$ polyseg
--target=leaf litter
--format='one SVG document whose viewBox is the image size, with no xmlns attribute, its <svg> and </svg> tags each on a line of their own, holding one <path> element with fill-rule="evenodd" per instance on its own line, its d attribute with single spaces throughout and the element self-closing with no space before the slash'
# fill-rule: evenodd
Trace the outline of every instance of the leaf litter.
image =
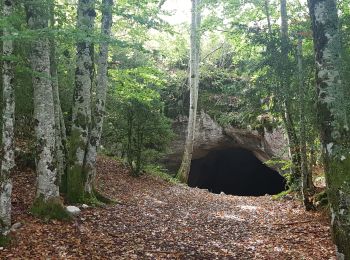
<svg viewBox="0 0 350 260">
<path fill-rule="evenodd" d="M 35 196 L 35 174 L 30 168 L 17 170 L 14 176 L 13 215 L 13 223 L 22 223 L 21 227 L 12 233 L 12 244 L 6 248 L 0 248 L 0 259 L 172 259 L 318 259 L 335 259 L 335 249 L 331 239 L 329 221 L 322 212 L 306 212 L 300 201 L 291 199 L 273 200 L 271 196 L 255 197 L 242 197 L 227 195 L 212 194 L 205 190 L 190 188 L 180 184 L 172 184 L 152 176 L 146 175 L 136 178 L 130 176 L 127 169 L 120 163 L 107 157 L 100 157 L 98 161 L 98 174 L 97 189 L 108 197 L 119 201 L 119 203 L 102 207 L 81 208 L 83 212 L 71 222 L 49 221 L 42 221 L 31 216 L 28 210 Z"/>
</svg>

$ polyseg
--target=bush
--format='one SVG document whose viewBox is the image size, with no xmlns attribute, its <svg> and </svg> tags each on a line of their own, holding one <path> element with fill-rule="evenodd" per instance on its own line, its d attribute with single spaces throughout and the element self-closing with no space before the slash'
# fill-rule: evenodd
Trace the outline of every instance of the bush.
<svg viewBox="0 0 350 260">
<path fill-rule="evenodd" d="M 110 100 L 108 100 L 108 113 L 105 123 L 103 137 L 103 143 L 105 146 L 105 152 L 110 155 L 116 155 L 125 158 L 127 163 L 131 170 L 132 175 L 136 176 L 140 175 L 146 164 L 153 162 L 159 157 L 160 153 L 164 152 L 173 135 L 170 120 L 164 116 L 163 109 L 163 104 L 160 100 L 160 89 L 164 83 L 159 77 L 158 72 L 148 68 L 140 68 L 123 71 L 119 71 L 117 74 L 110 73 L 115 77 L 116 90 L 114 96 L 110 95 Z M 119 151 L 112 151 L 113 147 Z"/>
</svg>

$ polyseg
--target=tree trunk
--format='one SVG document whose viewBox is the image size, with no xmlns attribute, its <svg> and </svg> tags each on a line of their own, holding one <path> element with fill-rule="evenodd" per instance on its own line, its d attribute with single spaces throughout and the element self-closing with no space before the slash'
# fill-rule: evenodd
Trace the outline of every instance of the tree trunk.
<svg viewBox="0 0 350 260">
<path fill-rule="evenodd" d="M 327 185 L 327 192 L 330 204 L 330 208 L 332 219 L 331 223 L 333 236 L 337 249 L 337 255 L 338 259 L 350 259 L 350 180 L 349 129 L 346 109 L 350 98 L 346 96 L 341 78 L 341 47 L 336 2 L 333 0 L 309 0 L 309 9 L 312 22 L 313 33 L 316 61 L 316 85 L 318 96 L 317 103 L 324 157 L 325 170 Z"/>
<path fill-rule="evenodd" d="M 89 136 L 89 129 L 91 122 L 91 92 L 93 79 L 94 69 L 93 59 L 94 55 L 94 47 L 92 41 L 92 33 L 94 29 L 95 9 L 95 0 L 79 0 L 77 14 L 77 28 L 80 32 L 85 34 L 84 39 L 79 39 L 77 45 L 75 81 L 74 100 L 72 115 L 72 126 L 70 139 L 69 168 L 67 174 L 67 199 L 71 202 L 84 202 L 84 186 L 86 179 L 86 174 L 84 170 L 84 167 Z"/>
<path fill-rule="evenodd" d="M 109 40 L 111 32 L 112 20 L 112 16 L 113 0 L 103 0 L 102 5 L 101 38 L 102 36 L 103 40 L 100 44 L 100 47 L 98 61 L 97 82 L 96 97 L 93 114 L 92 120 L 92 124 L 91 133 L 89 139 L 88 148 L 86 158 L 86 172 L 85 193 L 92 195 L 93 193 L 93 182 L 96 172 L 96 168 L 97 150 L 99 145 L 102 132 L 103 122 L 105 111 L 106 96 L 108 84 L 107 70 L 108 68 L 108 58 Z"/>
<path fill-rule="evenodd" d="M 11 35 L 10 31 L 5 27 L 3 31 L 3 37 L 5 38 L 3 41 L 3 64 L 2 71 L 3 103 L 2 126 L 2 152 L 3 154 L 1 164 L 1 174 L 0 181 L 1 179 L 0 196 L 0 209 L 1 231 L 7 230 L 11 225 L 11 200 L 12 186 L 11 175 L 15 166 L 14 153 L 14 128 L 15 114 L 14 81 L 14 65 L 11 59 L 14 49 L 12 40 L 6 40 L 6 37 Z M 8 0 L 3 2 L 3 15 L 7 18 L 12 15 L 14 7 L 14 0 Z"/>
<path fill-rule="evenodd" d="M 46 36 L 39 36 L 31 42 L 31 47 L 30 58 L 33 76 L 34 100 L 34 114 L 36 141 L 37 145 L 36 166 L 38 184 L 37 185 L 37 197 L 45 201 L 59 199 L 58 179 L 55 158 L 55 120 L 54 105 L 50 74 L 50 58 L 49 41 Z M 26 6 L 28 25 L 31 30 L 41 30 L 48 28 L 48 19 L 49 9 L 47 3 L 37 0 Z"/>
<path fill-rule="evenodd" d="M 314 194 L 313 193 L 312 172 L 309 171 L 308 166 L 307 160 L 306 139 L 306 131 L 305 108 L 305 87 L 303 73 L 303 62 L 302 41 L 302 37 L 299 33 L 298 37 L 297 58 L 298 62 L 298 66 L 299 94 L 300 98 L 299 102 L 300 110 L 299 108 L 300 122 L 300 149 L 301 161 L 302 191 L 303 200 L 306 210 L 312 210 L 314 207 L 310 197 Z M 309 182 L 311 178 L 311 183 Z"/>
<path fill-rule="evenodd" d="M 61 179 L 65 172 L 66 168 L 66 153 L 65 144 L 66 142 L 64 133 L 65 129 L 64 120 L 61 120 L 62 115 L 63 117 L 61 106 L 59 92 L 58 78 L 57 69 L 56 54 L 55 41 L 54 37 L 50 37 L 50 66 L 51 80 L 53 96 L 54 103 L 55 121 L 55 125 L 56 147 L 55 156 L 57 164 L 57 169 L 59 181 L 59 184 L 61 184 Z M 54 2 L 50 2 L 50 22 L 51 28 L 54 28 L 55 23 L 54 14 Z"/>
<path fill-rule="evenodd" d="M 284 109 L 284 114 L 282 115 L 284 124 L 287 132 L 288 142 L 289 149 L 292 162 L 293 165 L 291 170 L 292 172 L 292 177 L 291 182 L 298 185 L 301 177 L 301 159 L 299 143 L 299 139 L 296 132 L 296 128 L 295 128 L 293 119 L 292 119 L 289 102 L 285 101 L 283 109 Z"/>
<path fill-rule="evenodd" d="M 292 184 L 298 184 L 301 176 L 301 172 L 300 167 L 301 163 L 300 154 L 299 143 L 292 117 L 290 102 L 290 77 L 289 66 L 290 66 L 288 58 L 289 48 L 288 25 L 288 20 L 286 0 L 281 0 L 280 4 L 281 22 L 281 63 L 277 66 L 281 66 L 281 86 L 283 101 L 283 110 L 284 115 L 282 115 L 285 126 L 287 132 L 291 157 L 293 165 L 292 172 Z"/>
<path fill-rule="evenodd" d="M 192 0 L 192 11 L 191 34 L 191 41 L 190 64 L 190 97 L 189 118 L 188 122 L 187 135 L 185 145 L 184 153 L 181 165 L 178 173 L 178 177 L 181 182 L 187 183 L 191 164 L 193 149 L 196 119 L 198 94 L 199 78 L 200 42 L 200 20 L 201 22 L 200 13 L 200 0 Z"/>
<path fill-rule="evenodd" d="M 288 31 L 288 18 L 287 9 L 286 0 L 281 0 L 280 4 L 281 22 L 281 49 L 282 59 L 284 59 L 284 61 L 287 61 L 288 59 L 289 46 Z M 286 64 L 285 62 L 284 66 L 288 66 L 287 62 Z M 283 74 L 286 74 L 286 72 L 284 69 Z"/>
</svg>

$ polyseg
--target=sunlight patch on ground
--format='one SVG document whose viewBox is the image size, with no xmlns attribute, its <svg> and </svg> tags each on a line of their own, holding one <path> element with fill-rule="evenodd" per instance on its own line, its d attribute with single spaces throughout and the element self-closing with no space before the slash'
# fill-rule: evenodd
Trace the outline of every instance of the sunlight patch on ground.
<svg viewBox="0 0 350 260">
<path fill-rule="evenodd" d="M 213 215 L 217 218 L 224 219 L 228 219 L 237 221 L 242 222 L 246 220 L 244 219 L 239 217 L 233 214 L 222 212 L 217 212 L 217 213 Z"/>
<path fill-rule="evenodd" d="M 255 211 L 259 208 L 255 206 L 245 205 L 240 205 L 236 207 L 240 208 L 242 210 Z"/>
</svg>

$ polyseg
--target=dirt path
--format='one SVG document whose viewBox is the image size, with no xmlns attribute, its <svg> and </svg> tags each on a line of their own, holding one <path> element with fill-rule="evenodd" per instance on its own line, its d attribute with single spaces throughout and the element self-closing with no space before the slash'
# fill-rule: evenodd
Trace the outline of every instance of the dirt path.
<svg viewBox="0 0 350 260">
<path fill-rule="evenodd" d="M 260 197 L 238 197 L 212 194 L 200 189 L 193 189 L 178 185 L 172 185 L 148 176 L 136 179 L 129 176 L 123 168 L 114 161 L 104 158 L 99 160 L 99 189 L 112 198 L 119 199 L 123 203 L 103 208 L 91 208 L 83 210 L 82 214 L 72 223 L 61 223 L 57 221 L 43 222 L 34 218 L 26 213 L 33 197 L 33 173 L 26 171 L 19 173 L 15 179 L 14 221 L 23 223 L 22 227 L 15 233 L 12 247 L 0 250 L 0 258 L 5 259 L 156 259 L 302 259 L 335 259 L 334 249 L 330 237 L 329 227 L 324 219 L 318 213 L 306 213 L 298 202 L 291 200 L 273 201 L 270 196 Z"/>
</svg>

